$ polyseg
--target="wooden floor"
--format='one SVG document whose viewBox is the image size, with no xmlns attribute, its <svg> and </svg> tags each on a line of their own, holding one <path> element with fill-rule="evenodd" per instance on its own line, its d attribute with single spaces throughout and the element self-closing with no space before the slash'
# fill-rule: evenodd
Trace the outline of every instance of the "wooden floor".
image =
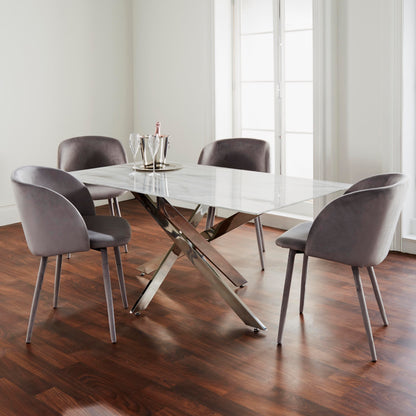
<svg viewBox="0 0 416 416">
<path fill-rule="evenodd" d="M 118 343 L 110 344 L 99 254 L 93 251 L 73 255 L 70 260 L 64 259 L 59 309 L 52 310 L 53 284 L 53 260 L 49 263 L 40 302 L 31 345 L 25 345 L 25 333 L 39 259 L 28 253 L 20 224 L 0 227 L 0 415 L 66 415 L 151 415 L 166 416 L 225 415 L 229 416 L 298 415 L 416 415 L 416 257 L 393 253 L 376 270 L 390 322 L 390 327 L 383 327 L 367 276 L 363 276 L 379 361 L 372 363 L 351 273 L 348 267 L 311 258 L 304 316 L 298 314 L 301 257 L 297 259 L 282 348 L 276 346 L 277 329 L 287 252 L 273 244 L 280 232 L 265 228 L 266 252 L 266 272 L 260 272 L 254 227 L 247 225 L 218 240 L 215 245 L 249 281 L 248 286 L 237 292 L 269 330 L 256 334 L 242 323 L 202 276 L 183 258 L 178 261 L 145 313 L 137 318 L 122 308 L 112 254 L 110 258 L 113 282 Z M 122 212 L 132 225 L 133 234 L 128 253 L 122 255 L 130 305 L 147 283 L 148 276 L 137 278 L 137 266 L 153 257 L 165 253 L 171 241 L 134 200 L 121 203 Z"/>
</svg>

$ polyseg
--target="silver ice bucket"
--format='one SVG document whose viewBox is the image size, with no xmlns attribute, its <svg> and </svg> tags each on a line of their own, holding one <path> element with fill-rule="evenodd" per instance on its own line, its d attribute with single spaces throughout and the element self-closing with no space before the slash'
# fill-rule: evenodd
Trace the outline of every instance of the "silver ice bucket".
<svg viewBox="0 0 416 416">
<path fill-rule="evenodd" d="M 170 136 L 168 135 L 159 136 L 160 141 L 158 149 L 155 158 L 155 169 L 163 169 L 166 165 Z M 150 150 L 148 141 L 151 136 L 147 135 L 140 137 L 140 150 L 144 168 L 149 170 L 153 169 L 153 162 L 152 155 Z"/>
</svg>

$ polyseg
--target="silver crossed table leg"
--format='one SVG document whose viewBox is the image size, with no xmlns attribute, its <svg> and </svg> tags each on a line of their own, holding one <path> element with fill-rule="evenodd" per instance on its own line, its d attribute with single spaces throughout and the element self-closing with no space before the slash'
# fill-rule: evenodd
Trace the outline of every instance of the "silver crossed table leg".
<svg viewBox="0 0 416 416">
<path fill-rule="evenodd" d="M 132 313 L 146 309 L 170 270 L 179 256 L 186 255 L 193 265 L 210 281 L 221 296 L 245 324 L 256 329 L 266 329 L 262 322 L 255 316 L 230 287 L 229 281 L 236 287 L 243 287 L 247 282 L 235 268 L 231 266 L 227 260 L 208 243 L 254 218 L 255 215 L 239 213 L 233 215 L 200 234 L 195 228 L 199 223 L 207 211 L 207 206 L 198 206 L 188 221 L 167 201 L 159 196 L 155 202 L 148 195 L 134 193 L 135 198 L 141 203 L 173 241 L 173 245 L 160 264 L 154 275 L 131 309 Z"/>
</svg>

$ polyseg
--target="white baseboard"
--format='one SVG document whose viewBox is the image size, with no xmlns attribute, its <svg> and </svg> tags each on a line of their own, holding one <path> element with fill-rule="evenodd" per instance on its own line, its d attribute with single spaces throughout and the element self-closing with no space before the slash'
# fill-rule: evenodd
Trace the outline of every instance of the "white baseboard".
<svg viewBox="0 0 416 416">
<path fill-rule="evenodd" d="M 261 220 L 263 225 L 282 230 L 287 230 L 299 224 L 300 223 L 308 221 L 312 221 L 311 217 L 293 214 L 276 212 L 266 213 L 261 216 Z"/>
<path fill-rule="evenodd" d="M 0 209 L 0 226 L 16 223 L 21 221 L 15 204 L 11 204 L 9 205 L 1 206 Z"/>
<path fill-rule="evenodd" d="M 133 195 L 129 192 L 126 192 L 128 193 L 122 195 L 119 197 L 118 198 L 119 201 L 124 201 L 134 199 Z M 105 205 L 108 203 L 107 200 L 97 200 L 99 201 L 94 201 L 94 205 L 96 206 L 100 206 Z"/>
<path fill-rule="evenodd" d="M 285 212 L 276 212 L 278 211 L 264 214 L 261 217 L 263 225 L 266 226 L 282 230 L 287 230 L 300 223 L 313 220 L 311 217 L 292 214 Z M 16 223 L 21 221 L 15 204 L 0 206 L 0 226 Z M 410 235 L 403 238 L 401 251 L 405 253 L 416 254 L 416 236 Z M 184 208 L 193 209 L 195 208 L 195 204 L 187 203 L 180 201 L 171 200 L 170 202 L 174 205 Z M 227 217 L 233 213 L 231 211 L 219 209 L 217 215 L 221 217 Z M 135 198 L 129 192 L 119 198 L 120 201 L 130 200 Z M 99 206 L 107 204 L 106 199 L 101 201 L 96 201 L 94 205 Z"/>
<path fill-rule="evenodd" d="M 416 254 L 416 236 L 414 235 L 410 236 L 405 236 L 402 240 L 402 247 L 401 251 L 405 253 L 414 254 Z"/>
<path fill-rule="evenodd" d="M 0 226 L 2 226 L 20 222 L 20 217 L 17 208 L 16 204 L 9 204 L 11 205 L 0 206 Z M 123 201 L 133 199 L 133 197 L 130 193 L 126 193 L 119 198 L 119 201 Z M 99 206 L 107 204 L 107 200 L 102 200 L 98 201 L 95 201 L 95 206 Z"/>
<path fill-rule="evenodd" d="M 267 213 L 262 215 L 262 223 L 266 226 L 286 230 L 296 225 L 301 222 L 312 219 L 306 216 L 298 215 L 287 213 L 271 212 L 273 213 Z M 11 204 L 0 207 L 0 226 L 20 222 L 20 219 L 16 204 Z M 172 204 L 183 208 L 194 209 L 196 204 L 187 203 L 181 202 L 183 201 L 169 200 Z M 219 209 L 217 215 L 221 217 L 226 217 L 232 214 L 232 211 Z M 134 199 L 131 193 L 128 192 L 120 197 L 119 200 L 122 201 Z M 101 206 L 107 204 L 107 200 L 103 200 L 94 202 L 96 206 Z"/>
<path fill-rule="evenodd" d="M 263 214 L 261 215 L 262 225 L 282 230 L 287 230 L 302 222 L 313 220 L 311 217 L 286 212 L 272 211 L 272 212 Z M 196 205 L 195 204 L 185 203 L 181 201 L 172 200 L 168 201 L 173 205 L 184 208 L 194 209 Z M 233 214 L 233 211 L 229 210 L 222 209 L 218 209 L 216 214 L 220 217 L 227 217 Z"/>
</svg>

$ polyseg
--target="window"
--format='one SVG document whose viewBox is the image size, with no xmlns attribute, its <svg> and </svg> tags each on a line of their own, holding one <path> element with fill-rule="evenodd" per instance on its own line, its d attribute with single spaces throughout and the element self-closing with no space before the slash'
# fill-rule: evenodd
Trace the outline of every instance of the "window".
<svg viewBox="0 0 416 416">
<path fill-rule="evenodd" d="M 234 0 L 234 113 L 233 132 L 234 136 L 259 138 L 269 141 L 272 152 L 272 165 L 276 171 L 292 176 L 313 177 L 313 55 L 312 0 Z"/>
<path fill-rule="evenodd" d="M 410 181 L 402 217 L 402 233 L 404 238 L 402 244 L 403 251 L 410 253 L 416 253 L 416 186 L 415 182 L 416 172 L 416 126 L 414 121 L 416 110 L 416 95 L 414 87 L 416 83 L 416 51 L 414 46 L 416 37 L 416 5 L 414 1 L 410 0 L 403 1 L 403 44 L 402 89 L 402 118 L 401 122 L 402 126 L 402 162 L 403 172 L 407 174 Z"/>
</svg>

